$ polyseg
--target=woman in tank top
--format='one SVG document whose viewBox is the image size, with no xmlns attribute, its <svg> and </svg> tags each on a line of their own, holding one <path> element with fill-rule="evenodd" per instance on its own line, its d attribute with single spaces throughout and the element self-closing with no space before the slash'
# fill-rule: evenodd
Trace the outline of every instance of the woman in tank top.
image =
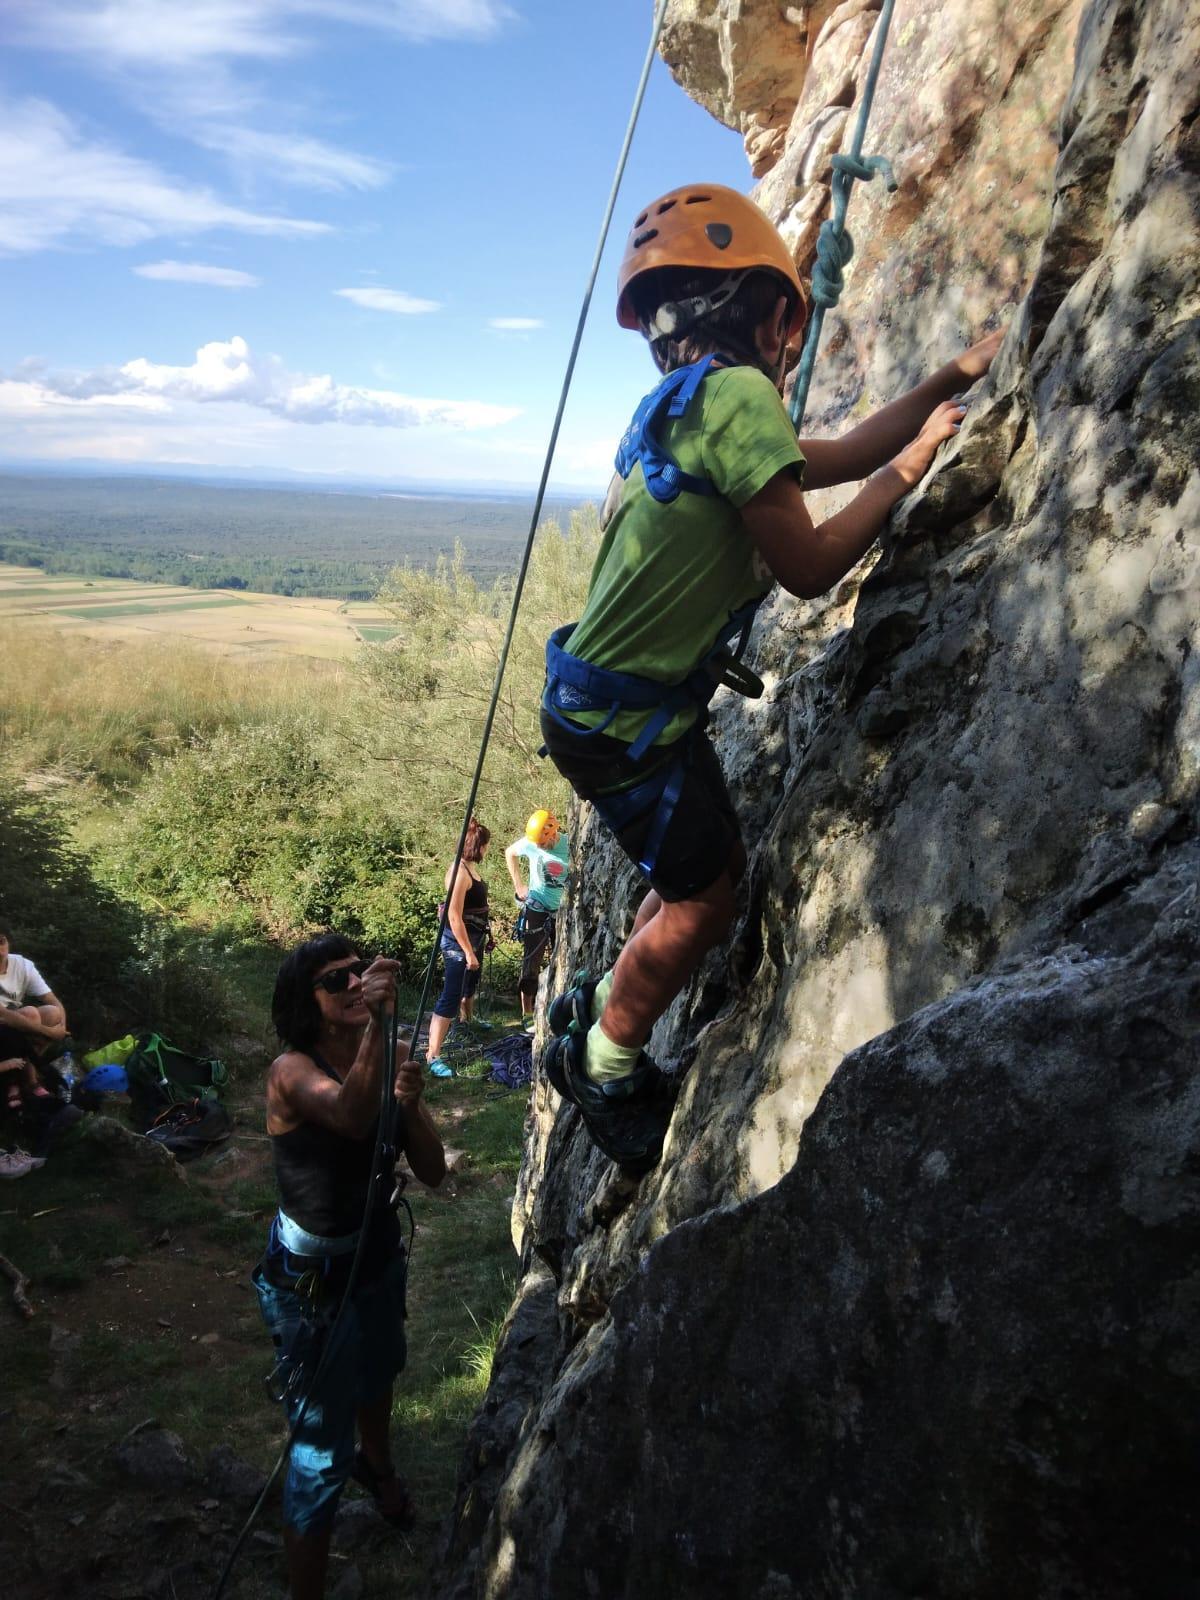
<svg viewBox="0 0 1200 1600">
<path fill-rule="evenodd" d="M 464 1021 L 470 1021 L 481 972 L 481 963 L 489 932 L 488 893 L 479 869 L 490 841 L 490 831 L 472 816 L 466 832 L 461 861 L 456 872 L 452 863 L 446 874 L 447 919 L 440 945 L 445 971 L 444 985 L 430 1017 L 428 1053 L 431 1074 L 450 1077 L 452 1070 L 440 1055 L 451 1022 L 457 1017 Z"/>
<path fill-rule="evenodd" d="M 368 1487 L 386 1519 L 402 1527 L 413 1520 L 408 1491 L 392 1465 L 389 1440 L 393 1381 L 405 1364 L 405 1254 L 392 1198 L 394 1154 L 402 1149 L 416 1178 L 432 1187 L 445 1173 L 443 1146 L 422 1099 L 423 1072 L 401 1045 L 396 1070 L 395 1152 L 384 1152 L 371 1212 L 365 1209 L 375 1160 L 387 1015 L 394 1003 L 396 962 L 380 957 L 368 963 L 343 936 L 327 934 L 304 943 L 285 960 L 277 979 L 271 1012 L 283 1049 L 267 1073 L 266 1104 L 280 1203 L 254 1282 L 278 1355 L 274 1378 L 293 1425 L 311 1388 L 290 1456 L 283 1497 L 284 1529 L 291 1595 L 297 1600 L 319 1600 L 324 1588 L 331 1533 L 340 1493 L 350 1475 Z M 363 1228 L 366 1232 L 352 1298 L 336 1322 Z"/>
</svg>

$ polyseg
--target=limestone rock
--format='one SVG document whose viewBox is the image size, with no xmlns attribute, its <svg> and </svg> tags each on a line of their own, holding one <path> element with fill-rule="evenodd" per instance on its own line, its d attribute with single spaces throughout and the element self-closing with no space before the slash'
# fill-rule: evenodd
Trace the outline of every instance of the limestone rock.
<svg viewBox="0 0 1200 1600">
<path fill-rule="evenodd" d="M 717 696 L 712 727 L 750 852 L 738 925 L 656 1027 L 651 1053 L 684 1079 L 661 1166 L 625 1188 L 538 1072 L 512 1226 L 524 1273 L 507 1338 L 527 1329 L 527 1366 L 504 1343 L 464 1471 L 444 1584 L 446 1600 L 671 1596 L 1069 1596 L 1111 1600 L 1196 1592 L 1197 1312 L 1200 844 L 1200 0 L 1015 0 L 999 29 L 991 13 L 900 0 L 870 145 L 898 162 L 901 195 L 855 194 L 856 264 L 821 358 L 812 431 L 836 431 L 940 361 L 1003 300 L 1015 302 L 1004 345 L 959 434 L 893 518 L 879 553 L 821 603 L 778 597 L 762 615 L 751 650 L 767 691 L 758 703 Z M 823 100 L 839 62 L 821 59 L 870 21 L 870 5 L 815 11 L 729 0 L 673 5 L 680 77 L 732 120 L 747 113 L 725 42 L 805 25 L 812 58 L 760 199 L 798 235 L 820 223 L 824 165 L 845 108 Z M 613 963 L 642 895 L 636 876 L 583 806 L 570 831 L 585 868 L 561 916 L 552 988 Z"/>
<path fill-rule="evenodd" d="M 256 1502 L 266 1483 L 266 1474 L 236 1455 L 229 1445 L 219 1445 L 211 1451 L 206 1462 L 205 1485 L 209 1492 L 223 1500 L 248 1508 Z"/>
<path fill-rule="evenodd" d="M 151 1487 L 176 1489 L 184 1487 L 192 1478 L 192 1471 L 185 1454 L 182 1439 L 166 1428 L 154 1427 L 142 1430 L 122 1442 L 113 1452 L 113 1462 L 123 1473 L 137 1482 Z"/>
<path fill-rule="evenodd" d="M 170 1152 L 155 1141 L 148 1139 L 115 1119 L 99 1115 L 86 1117 L 82 1131 L 82 1137 L 101 1145 L 111 1159 L 142 1169 L 151 1168 L 175 1174 L 177 1180 L 187 1183 L 186 1173 Z"/>
<path fill-rule="evenodd" d="M 574 1347 L 523 1428 L 485 1534 L 481 1560 L 492 1586 L 453 1594 L 577 1597 L 776 1595 L 818 1600 L 939 1594 L 1005 1600 L 1014 1594 L 1142 1597 L 1195 1592 L 1199 1353 L 1193 1334 L 1200 1294 L 1199 851 L 1194 848 L 1141 893 L 1148 933 L 1132 947 L 1095 923 L 1069 955 L 1042 957 L 935 1004 L 846 1059 L 804 1131 L 800 1160 L 772 1191 L 674 1230 L 614 1297 L 606 1323 Z"/>
<path fill-rule="evenodd" d="M 831 6 L 782 6 L 758 0 L 674 0 L 665 19 L 660 48 L 665 61 L 695 99 L 719 120 L 742 133 L 754 176 L 769 170 L 781 152 L 791 114 L 805 77 L 807 48 L 814 18 L 827 14 Z"/>
</svg>

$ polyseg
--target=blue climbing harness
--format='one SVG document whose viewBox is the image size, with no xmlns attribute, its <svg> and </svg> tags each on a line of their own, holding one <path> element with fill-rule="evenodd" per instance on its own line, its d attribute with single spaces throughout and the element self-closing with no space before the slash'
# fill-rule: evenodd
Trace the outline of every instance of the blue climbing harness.
<svg viewBox="0 0 1200 1600">
<path fill-rule="evenodd" d="M 730 358 L 711 354 L 701 360 L 679 368 L 667 375 L 657 387 L 640 402 L 618 448 L 614 466 L 623 480 L 628 478 L 634 466 L 640 461 L 648 492 L 659 504 L 671 503 L 682 491 L 710 496 L 716 492 L 707 478 L 685 472 L 660 443 L 656 429 L 661 418 L 678 419 L 684 415 L 714 361 L 718 359 L 735 366 Z"/>
<path fill-rule="evenodd" d="M 558 628 L 546 643 L 547 679 L 541 705 L 548 716 L 571 737 L 583 740 L 605 732 L 621 711 L 646 711 L 652 713 L 627 752 L 632 761 L 641 761 L 673 718 L 692 707 L 701 713 L 693 731 L 703 728 L 709 704 L 718 687 L 726 686 L 755 699 L 763 692 L 762 680 L 740 662 L 759 603 L 756 599 L 730 615 L 704 659 L 681 681 L 674 684 L 596 666 L 573 655 L 566 647 L 576 623 Z M 619 447 L 615 462 L 618 473 L 626 479 L 640 461 L 648 491 L 659 504 L 669 504 L 683 492 L 712 495 L 716 492 L 708 479 L 685 472 L 660 443 L 656 432 L 659 419 L 683 417 L 714 360 L 730 359 L 712 355 L 670 373 L 639 405 Z M 653 817 L 638 866 L 650 878 L 683 785 L 692 748 L 689 740 L 681 753 L 629 788 L 592 798 L 597 812 L 616 833 L 653 810 Z M 580 712 L 606 712 L 597 727 L 586 727 L 571 718 Z"/>
</svg>

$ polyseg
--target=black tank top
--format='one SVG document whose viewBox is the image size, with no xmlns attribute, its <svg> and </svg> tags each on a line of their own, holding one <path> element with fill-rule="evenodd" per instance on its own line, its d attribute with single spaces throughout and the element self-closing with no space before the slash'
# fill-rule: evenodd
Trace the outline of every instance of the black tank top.
<svg viewBox="0 0 1200 1600">
<path fill-rule="evenodd" d="M 472 878 L 471 883 L 464 897 L 463 906 L 464 913 L 469 911 L 486 912 L 488 901 L 487 886 L 485 880 Z"/>
<path fill-rule="evenodd" d="M 341 1237 L 355 1232 L 363 1223 L 379 1119 L 362 1139 L 353 1139 L 315 1123 L 303 1123 L 286 1133 L 270 1135 L 281 1210 L 307 1232 L 326 1237 Z M 398 1219 L 389 1202 L 391 1189 L 386 1179 L 378 1184 L 361 1271 L 380 1270 L 394 1251 L 401 1237 Z M 308 1052 L 321 1072 L 339 1082 L 339 1076 L 316 1051 Z M 403 1127 L 397 1124 L 397 1142 L 403 1146 Z"/>
</svg>

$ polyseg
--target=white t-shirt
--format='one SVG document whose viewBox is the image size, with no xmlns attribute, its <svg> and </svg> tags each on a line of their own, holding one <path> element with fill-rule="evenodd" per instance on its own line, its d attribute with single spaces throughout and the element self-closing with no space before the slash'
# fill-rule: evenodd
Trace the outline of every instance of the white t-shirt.
<svg viewBox="0 0 1200 1600">
<path fill-rule="evenodd" d="M 6 1009 L 23 1006 L 30 1000 L 39 998 L 50 993 L 50 989 L 32 962 L 23 956 L 10 953 L 7 959 L 7 970 L 0 975 L 0 1008 Z"/>
<path fill-rule="evenodd" d="M 569 841 L 566 833 L 560 833 L 556 843 L 549 851 L 523 837 L 514 842 L 513 850 L 526 861 L 529 876 L 527 899 L 530 908 L 556 913 L 564 894 L 569 856 Z"/>
</svg>

